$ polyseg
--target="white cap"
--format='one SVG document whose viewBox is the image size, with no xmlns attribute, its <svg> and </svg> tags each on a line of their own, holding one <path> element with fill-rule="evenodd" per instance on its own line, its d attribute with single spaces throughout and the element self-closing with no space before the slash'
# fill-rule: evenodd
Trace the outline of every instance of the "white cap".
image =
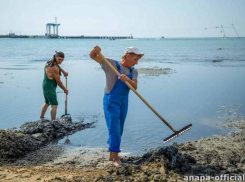
<svg viewBox="0 0 245 182">
<path fill-rule="evenodd" d="M 125 54 L 129 53 L 133 53 L 141 56 L 141 57 L 145 54 L 138 49 L 139 48 L 133 47 L 127 47 L 125 50 Z"/>
</svg>

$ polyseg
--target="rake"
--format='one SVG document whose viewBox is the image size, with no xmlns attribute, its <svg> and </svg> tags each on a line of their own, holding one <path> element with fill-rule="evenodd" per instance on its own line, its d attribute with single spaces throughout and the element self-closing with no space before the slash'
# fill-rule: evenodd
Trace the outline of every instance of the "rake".
<svg viewBox="0 0 245 182">
<path fill-rule="evenodd" d="M 63 118 L 63 119 L 71 121 L 72 119 L 71 120 L 71 115 L 67 113 L 67 94 L 65 94 L 65 114 L 64 114 L 60 117 Z M 65 87 L 67 90 L 67 76 L 65 76 Z"/>
<path fill-rule="evenodd" d="M 72 122 L 72 120 L 71 115 L 67 113 L 67 94 L 65 94 L 65 114 L 64 114 L 59 118 L 62 119 L 64 121 L 65 121 L 65 125 L 67 125 L 66 121 L 67 122 L 68 120 L 68 122 Z M 67 134 L 67 139 L 65 140 L 65 144 L 69 145 L 70 143 L 70 139 L 69 141 L 68 136 Z M 67 76 L 65 76 L 65 87 L 67 90 Z"/>
<path fill-rule="evenodd" d="M 165 143 L 181 134 L 186 131 L 190 129 L 192 125 L 193 124 L 190 124 L 186 126 L 179 130 L 175 130 L 159 113 L 142 97 L 126 80 L 125 84 L 140 98 L 154 113 L 169 127 L 174 133 L 168 137 L 163 140 L 163 143 Z M 101 57 L 110 68 L 119 76 L 121 76 L 120 74 L 108 60 L 100 53 L 99 54 Z"/>
</svg>

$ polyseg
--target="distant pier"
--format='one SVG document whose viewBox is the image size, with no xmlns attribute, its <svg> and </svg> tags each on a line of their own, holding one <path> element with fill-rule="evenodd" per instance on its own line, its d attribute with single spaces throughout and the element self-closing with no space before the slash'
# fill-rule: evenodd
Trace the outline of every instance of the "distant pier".
<svg viewBox="0 0 245 182">
<path fill-rule="evenodd" d="M 16 35 L 13 33 L 8 34 L 10 35 L 0 35 L 0 38 L 39 38 L 56 39 L 107 39 L 111 40 L 122 39 L 133 39 L 133 36 L 83 36 L 85 35 L 77 36 L 62 36 L 54 35 L 50 34 L 52 35 L 48 35 L 46 34 L 45 36 L 39 35 Z"/>
<path fill-rule="evenodd" d="M 55 39 L 107 39 L 111 40 L 122 39 L 133 39 L 132 33 L 131 36 L 83 36 L 85 35 L 77 36 L 59 36 L 58 33 L 58 29 L 60 25 L 60 24 L 57 23 L 57 19 L 55 16 L 55 23 L 47 23 L 46 26 L 46 31 L 45 35 L 15 35 L 15 33 L 12 33 L 12 32 L 7 35 L 0 35 L 0 38 L 38 38 Z"/>
<path fill-rule="evenodd" d="M 60 36 L 57 38 L 64 39 L 108 39 L 112 40 L 119 39 L 133 39 L 133 37 L 131 36 L 85 36 L 81 35 L 83 36 Z"/>
</svg>

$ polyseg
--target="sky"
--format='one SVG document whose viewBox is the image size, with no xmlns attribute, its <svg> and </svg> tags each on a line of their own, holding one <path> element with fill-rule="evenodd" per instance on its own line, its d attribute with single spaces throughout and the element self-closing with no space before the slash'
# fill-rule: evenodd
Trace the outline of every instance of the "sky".
<svg viewBox="0 0 245 182">
<path fill-rule="evenodd" d="M 61 24 L 59 28 L 59 35 L 64 36 L 74 35 L 97 36 L 130 36 L 131 34 L 136 38 L 159 38 L 163 36 L 166 38 L 181 37 L 222 37 L 223 33 L 220 28 L 214 28 L 223 26 L 227 37 L 233 37 L 237 36 L 232 26 L 232 23 L 240 36 L 245 36 L 245 0 L 0 0 L 0 35 L 5 35 L 11 32 L 20 35 L 44 35 L 46 32 L 46 23 L 55 23 L 55 17 L 57 17 L 57 23 Z"/>
</svg>

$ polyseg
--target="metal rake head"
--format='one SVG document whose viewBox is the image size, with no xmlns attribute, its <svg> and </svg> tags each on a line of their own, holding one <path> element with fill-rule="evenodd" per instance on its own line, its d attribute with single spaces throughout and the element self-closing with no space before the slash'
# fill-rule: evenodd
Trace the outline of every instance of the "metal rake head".
<svg viewBox="0 0 245 182">
<path fill-rule="evenodd" d="M 192 126 L 192 124 L 190 124 L 186 126 L 180 130 L 176 131 L 171 135 L 163 140 L 163 143 L 165 143 L 171 140 L 180 135 L 191 128 Z"/>
<path fill-rule="evenodd" d="M 71 115 L 69 114 L 65 114 L 60 117 L 62 118 L 71 118 Z"/>
<path fill-rule="evenodd" d="M 69 122 L 67 123 L 72 123 L 72 119 L 70 114 L 65 114 L 61 116 L 60 119 L 62 121 Z"/>
</svg>

